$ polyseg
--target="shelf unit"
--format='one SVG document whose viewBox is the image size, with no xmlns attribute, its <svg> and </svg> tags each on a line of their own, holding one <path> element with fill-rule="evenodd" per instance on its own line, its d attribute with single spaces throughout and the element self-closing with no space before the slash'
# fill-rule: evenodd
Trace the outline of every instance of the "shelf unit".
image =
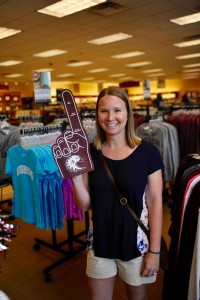
<svg viewBox="0 0 200 300">
<path fill-rule="evenodd" d="M 6 91 L 1 90 L 0 93 L 0 112 L 3 113 L 7 113 L 12 115 L 12 111 L 14 114 L 17 109 L 22 105 L 21 94 L 20 92 L 14 91 L 4 90 Z"/>
</svg>

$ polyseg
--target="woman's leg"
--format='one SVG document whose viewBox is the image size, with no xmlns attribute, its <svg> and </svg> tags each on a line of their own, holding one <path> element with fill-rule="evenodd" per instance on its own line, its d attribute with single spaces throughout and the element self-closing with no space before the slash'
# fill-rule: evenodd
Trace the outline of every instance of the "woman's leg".
<svg viewBox="0 0 200 300">
<path fill-rule="evenodd" d="M 112 277 L 104 279 L 100 279 L 88 278 L 90 294 L 90 299 L 93 300 L 112 300 L 113 293 L 115 282 L 116 275 L 115 277 Z"/>
<path fill-rule="evenodd" d="M 125 283 L 126 292 L 127 298 L 129 300 L 147 300 L 147 289 L 146 285 L 132 286 Z"/>
</svg>

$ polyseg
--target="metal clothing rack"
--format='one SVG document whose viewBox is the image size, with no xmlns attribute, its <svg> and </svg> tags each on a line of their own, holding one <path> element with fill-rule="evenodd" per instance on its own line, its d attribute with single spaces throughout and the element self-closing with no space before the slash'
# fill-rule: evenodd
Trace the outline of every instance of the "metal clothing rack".
<svg viewBox="0 0 200 300">
<path fill-rule="evenodd" d="M 50 272 L 51 271 L 65 262 L 86 249 L 86 241 L 85 241 L 80 238 L 84 236 L 86 237 L 88 231 L 89 225 L 89 211 L 85 212 L 85 230 L 82 231 L 77 234 L 74 233 L 74 221 L 72 220 L 67 220 L 67 230 L 68 238 L 65 240 L 59 243 L 57 241 L 56 230 L 52 230 L 52 243 L 49 243 L 42 240 L 38 238 L 35 238 L 35 242 L 36 242 L 33 247 L 34 250 L 38 250 L 40 249 L 40 245 L 42 245 L 64 255 L 62 258 L 55 262 L 50 265 L 43 270 L 45 283 L 46 282 L 50 282 L 52 280 Z M 68 249 L 62 249 L 64 245 L 68 245 Z M 75 244 L 79 246 L 75 248 Z"/>
<path fill-rule="evenodd" d="M 144 107 L 132 108 L 132 111 L 135 112 L 140 112 L 145 111 L 146 112 L 146 116 L 149 117 L 150 111 L 149 107 L 150 108 L 149 106 L 146 106 Z"/>
<path fill-rule="evenodd" d="M 75 234 L 74 229 L 74 220 L 70 219 L 71 220 L 66 220 L 67 224 L 67 239 L 61 242 L 57 243 L 57 237 L 56 230 L 52 229 L 51 232 L 51 236 L 52 240 L 51 243 L 45 241 L 36 237 L 35 239 L 35 243 L 33 246 L 33 250 L 39 250 L 41 245 L 46 247 L 59 253 L 63 254 L 63 257 L 50 265 L 43 270 L 45 282 L 51 282 L 51 276 L 50 271 L 51 271 L 62 264 L 69 259 L 86 249 L 86 240 L 81 239 L 81 237 L 86 236 L 88 231 L 89 225 L 89 212 L 85 212 L 84 219 L 85 225 L 85 229 L 79 233 Z M 59 125 L 51 125 L 27 129 L 21 129 L 21 135 L 32 134 L 37 134 L 50 133 L 59 130 L 62 132 L 67 128 L 69 122 L 65 121 Z M 65 249 L 63 247 L 67 245 Z"/>
<path fill-rule="evenodd" d="M 195 104 L 181 105 L 172 105 L 171 108 L 171 113 L 174 111 L 183 109 L 185 110 L 189 110 L 200 109 L 200 104 L 197 104 L 193 103 Z"/>
</svg>

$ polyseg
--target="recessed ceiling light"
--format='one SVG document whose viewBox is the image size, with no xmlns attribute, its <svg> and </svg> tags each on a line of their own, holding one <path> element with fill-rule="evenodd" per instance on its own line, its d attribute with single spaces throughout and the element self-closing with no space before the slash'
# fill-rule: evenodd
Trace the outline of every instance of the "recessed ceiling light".
<svg viewBox="0 0 200 300">
<path fill-rule="evenodd" d="M 68 51 L 56 49 L 52 49 L 54 50 L 50 50 L 43 52 L 35 54 L 32 56 L 39 57 L 50 57 L 63 54 L 68 52 Z"/>
<path fill-rule="evenodd" d="M 200 63 L 197 63 L 195 64 L 183 65 L 183 68 L 188 68 L 199 67 L 200 65 Z"/>
<path fill-rule="evenodd" d="M 199 45 L 200 43 L 200 39 L 196 39 L 198 40 L 193 40 L 185 42 L 178 43 L 174 44 L 174 46 L 181 47 L 186 47 L 190 46 Z"/>
<path fill-rule="evenodd" d="M 10 60 L 6 61 L 2 62 L 1 61 L 0 66 L 10 66 L 20 64 L 22 63 L 22 61 Z"/>
<path fill-rule="evenodd" d="M 49 15 L 56 17 L 61 18 L 68 15 L 84 10 L 88 8 L 104 2 L 106 2 L 106 0 L 85 0 L 77 1 L 67 0 L 63 0 L 55 3 L 37 11 L 37 12 Z"/>
<path fill-rule="evenodd" d="M 189 79 L 198 78 L 199 76 L 199 74 L 188 74 L 188 76 L 183 76 L 183 79 Z"/>
<path fill-rule="evenodd" d="M 10 78 L 15 78 L 23 76 L 23 74 L 11 74 L 9 75 L 5 75 L 5 77 Z"/>
<path fill-rule="evenodd" d="M 117 77 L 122 77 L 127 75 L 123 73 L 121 73 L 117 74 L 110 75 L 108 76 L 114 78 Z"/>
<path fill-rule="evenodd" d="M 86 81 L 90 81 L 96 79 L 93 77 L 86 77 L 88 78 L 83 78 L 80 80 Z"/>
<path fill-rule="evenodd" d="M 59 78 L 64 77 L 71 77 L 75 75 L 72 73 L 64 73 L 66 74 L 62 74 L 55 76 L 57 77 L 61 77 Z"/>
<path fill-rule="evenodd" d="M 150 77 L 159 76 L 165 76 L 167 74 L 165 73 L 153 73 L 155 74 L 151 74 L 147 75 Z"/>
<path fill-rule="evenodd" d="M 109 70 L 106 68 L 100 68 L 98 69 L 89 70 L 86 72 L 91 73 L 97 73 L 107 71 Z"/>
<path fill-rule="evenodd" d="M 142 73 L 150 73 L 163 71 L 163 69 L 152 69 L 150 70 L 151 69 L 142 71 Z"/>
<path fill-rule="evenodd" d="M 174 57 L 177 59 L 186 59 L 200 57 L 200 53 L 196 53 L 195 54 L 191 54 L 179 56 Z"/>
<path fill-rule="evenodd" d="M 193 72 L 195 73 L 188 73 L 190 74 L 186 73 L 188 74 L 183 74 L 183 77 L 196 76 L 198 77 L 200 74 L 197 72 Z"/>
<path fill-rule="evenodd" d="M 83 66 L 88 65 L 93 63 L 90 61 L 76 61 L 78 62 L 73 62 L 66 64 L 66 66 L 75 67 Z"/>
<path fill-rule="evenodd" d="M 132 51 L 134 52 L 130 52 L 116 55 L 110 56 L 113 58 L 120 59 L 132 57 L 137 56 L 144 55 L 145 53 L 146 52 L 136 51 Z"/>
<path fill-rule="evenodd" d="M 53 69 L 51 68 L 44 68 L 40 69 L 37 69 L 31 72 L 36 72 L 34 71 L 39 72 L 46 72 L 53 71 Z"/>
<path fill-rule="evenodd" d="M 96 39 L 94 39 L 86 42 L 97 45 L 101 45 L 110 43 L 120 41 L 125 39 L 132 38 L 132 35 L 122 33 L 119 33 L 115 34 L 103 37 Z"/>
<path fill-rule="evenodd" d="M 126 64 L 127 67 L 135 67 L 148 65 L 153 63 L 151 62 L 147 62 L 149 61 L 145 62 L 140 62 L 136 63 Z"/>
<path fill-rule="evenodd" d="M 183 70 L 181 71 L 185 73 L 194 72 L 199 72 L 200 70 L 200 69 L 196 68 L 198 69 L 191 69 Z"/>
<path fill-rule="evenodd" d="M 10 28 L 0 27 L 0 39 L 3 39 L 8 37 L 19 33 L 22 32 L 21 30 L 9 29 Z"/>
<path fill-rule="evenodd" d="M 200 21 L 200 13 L 196 13 L 194 14 L 189 15 L 182 17 L 180 17 L 175 19 L 171 19 L 170 21 L 179 25 L 185 25 L 193 23 L 198 22 Z"/>
</svg>

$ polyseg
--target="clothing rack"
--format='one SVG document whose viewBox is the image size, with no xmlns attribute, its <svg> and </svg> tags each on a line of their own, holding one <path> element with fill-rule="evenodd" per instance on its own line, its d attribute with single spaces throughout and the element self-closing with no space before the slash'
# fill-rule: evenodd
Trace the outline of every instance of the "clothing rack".
<svg viewBox="0 0 200 300">
<path fill-rule="evenodd" d="M 174 111 L 183 109 L 185 110 L 189 110 L 200 109 L 200 104 L 191 104 L 187 105 L 172 105 L 171 108 L 171 113 Z"/>
<path fill-rule="evenodd" d="M 2 213 L 5 214 L 5 213 L 9 215 L 10 215 L 10 213 L 3 209 L 3 204 L 8 203 L 10 205 L 12 205 L 12 199 L 9 199 L 3 200 L 3 189 L 11 185 L 12 187 L 12 179 L 9 177 L 0 180 L 0 208 Z M 0 116 L 0 122 L 4 121 L 8 121 L 8 117 L 6 113 L 1 113 Z M 2 158 L 5 158 L 6 156 L 6 152 L 1 152 L 0 154 Z"/>
<path fill-rule="evenodd" d="M 84 217 L 85 229 L 75 235 L 74 228 L 74 220 L 70 219 L 70 220 L 66 219 L 67 227 L 67 239 L 61 242 L 57 242 L 57 234 L 56 230 L 52 229 L 51 232 L 51 243 L 47 242 L 39 238 L 35 237 L 35 243 L 33 246 L 33 250 L 39 250 L 41 245 L 59 253 L 63 254 L 62 258 L 43 269 L 44 279 L 46 283 L 52 281 L 50 271 L 51 271 L 79 253 L 86 249 L 86 239 L 82 241 L 81 237 L 86 236 L 88 231 L 89 225 L 89 213 L 86 211 Z M 21 129 L 20 131 L 22 135 L 30 134 L 38 134 L 51 133 L 60 130 L 62 133 L 67 127 L 69 123 L 65 121 L 60 125 L 51 125 L 26 129 Z M 68 245 L 67 250 L 62 247 Z"/>
<path fill-rule="evenodd" d="M 65 262 L 86 249 L 86 242 L 82 240 L 81 239 L 82 236 L 86 236 L 89 226 L 89 213 L 85 211 L 85 230 L 82 231 L 77 234 L 74 233 L 74 221 L 72 220 L 67 220 L 67 230 L 68 238 L 65 240 L 59 243 L 57 241 L 56 230 L 52 230 L 52 243 L 49 243 L 42 240 L 38 238 L 35 238 L 35 242 L 36 242 L 33 247 L 34 250 L 38 250 L 40 249 L 40 245 L 42 245 L 64 255 L 62 258 L 50 265 L 44 269 L 43 268 L 44 278 L 45 282 L 49 282 L 52 280 L 50 272 L 51 271 Z M 68 250 L 63 249 L 64 245 L 68 245 Z M 80 246 L 75 248 L 75 244 L 77 244 Z"/>
<path fill-rule="evenodd" d="M 39 126 L 33 127 L 35 126 L 28 128 L 20 129 L 20 134 L 23 135 L 40 134 L 51 133 L 57 131 L 61 131 L 62 129 L 62 125 L 50 125 L 46 126 Z M 34 126 L 34 123 L 33 124 Z"/>
<path fill-rule="evenodd" d="M 135 112 L 140 112 L 145 111 L 146 112 L 146 116 L 148 117 L 150 113 L 150 108 L 149 110 L 150 107 L 149 106 L 145 106 L 145 107 L 136 108 L 132 108 L 132 111 Z"/>
</svg>

